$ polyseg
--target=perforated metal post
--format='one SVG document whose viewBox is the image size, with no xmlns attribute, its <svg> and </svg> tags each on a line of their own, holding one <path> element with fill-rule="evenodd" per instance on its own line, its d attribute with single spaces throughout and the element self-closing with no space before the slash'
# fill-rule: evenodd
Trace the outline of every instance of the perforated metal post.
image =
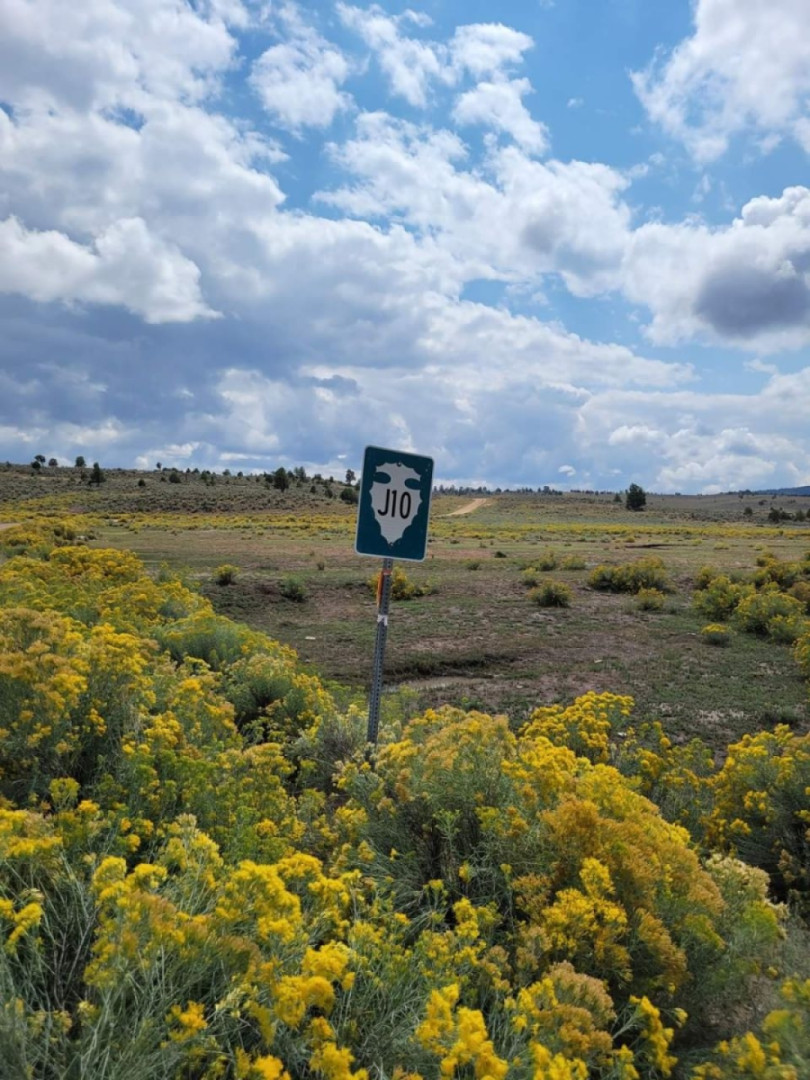
<svg viewBox="0 0 810 1080">
<path fill-rule="evenodd" d="M 374 659 L 369 703 L 367 741 L 376 746 L 378 735 L 380 706 L 383 681 L 383 666 L 388 623 L 392 579 L 393 559 L 384 557 L 378 585 L 377 600 L 377 622 Z"/>
</svg>

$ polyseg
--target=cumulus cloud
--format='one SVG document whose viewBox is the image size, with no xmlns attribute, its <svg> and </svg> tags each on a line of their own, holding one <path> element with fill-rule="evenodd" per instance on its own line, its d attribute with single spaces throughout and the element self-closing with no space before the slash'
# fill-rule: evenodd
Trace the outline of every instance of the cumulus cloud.
<svg viewBox="0 0 810 1080">
<path fill-rule="evenodd" d="M 517 144 L 532 154 L 539 154 L 545 151 L 548 145 L 548 134 L 545 125 L 533 120 L 521 98 L 532 90 L 528 79 L 480 82 L 475 88 L 460 95 L 453 109 L 453 116 L 458 124 L 479 124 L 510 134 Z"/>
<path fill-rule="evenodd" d="M 803 415 L 810 385 L 810 367 L 794 374 L 774 376 L 760 393 L 703 393 L 678 388 L 672 392 L 612 390 L 590 396 L 579 408 L 580 451 L 606 466 L 608 461 L 623 475 L 634 475 L 654 490 L 711 492 L 789 484 L 800 485 L 810 483 L 810 437 Z"/>
<path fill-rule="evenodd" d="M 712 229 L 703 224 L 665 225 L 657 222 L 640 226 L 631 236 L 625 266 L 624 287 L 631 300 L 648 305 L 654 315 L 650 330 L 653 340 L 667 344 L 699 335 L 769 352 L 810 342 L 810 188 L 793 186 L 777 198 L 760 197 L 749 201 L 729 227 Z"/>
<path fill-rule="evenodd" d="M 452 64 L 458 70 L 465 69 L 476 78 L 496 75 L 508 68 L 521 62 L 525 53 L 534 46 L 530 36 L 499 23 L 495 24 L 469 24 L 456 29 L 449 45 L 449 50 Z"/>
<path fill-rule="evenodd" d="M 149 96 L 198 101 L 209 94 L 232 61 L 237 42 L 228 30 L 228 20 L 243 21 L 246 13 L 242 3 L 212 4 L 197 10 L 191 5 L 160 0 L 87 0 L 80 4 L 66 4 L 58 0 L 6 0 L 0 15 L 0 99 L 27 105 L 44 101 L 65 103 L 79 109 L 112 107 L 119 104 L 136 109 Z"/>
<path fill-rule="evenodd" d="M 38 301 L 81 301 L 119 305 L 143 317 L 147 323 L 184 322 L 216 314 L 202 301 L 199 288 L 199 269 L 173 246 L 150 234 L 143 220 L 139 218 L 121 220 L 98 236 L 91 247 L 85 247 L 54 231 L 37 232 L 25 229 L 14 217 L 0 222 L 0 291 L 18 293 Z"/>
<path fill-rule="evenodd" d="M 694 32 L 677 46 L 667 58 L 659 55 L 645 71 L 633 74 L 634 87 L 651 119 L 685 144 L 699 161 L 709 161 L 722 155 L 734 134 L 747 129 L 766 137 L 792 136 L 810 152 L 810 45 L 807 0 L 697 0 L 694 17 Z"/>
<path fill-rule="evenodd" d="M 487 170 L 463 168 L 469 150 L 454 133 L 400 121 L 381 113 L 360 115 L 355 138 L 331 149 L 334 159 L 355 178 L 354 184 L 318 195 L 321 200 L 355 215 L 397 216 L 432 237 L 462 265 L 466 276 L 530 281 L 545 273 L 560 273 L 572 291 L 589 296 L 616 285 L 626 243 L 631 211 L 619 198 L 629 181 L 619 172 L 601 164 L 580 162 L 538 162 L 514 146 L 493 149 L 487 159 Z"/>
<path fill-rule="evenodd" d="M 374 51 L 394 93 L 400 96 L 413 106 L 423 107 L 427 104 L 429 86 L 433 79 L 449 79 L 446 47 L 435 43 L 422 41 L 401 32 L 404 25 L 424 25 L 424 21 L 409 10 L 399 16 L 390 16 L 377 4 L 365 10 L 339 1 L 336 8 L 344 25 L 359 34 L 363 41 Z"/>
<path fill-rule="evenodd" d="M 479 84 L 462 94 L 455 105 L 458 123 L 490 123 L 496 128 L 511 134 L 520 142 L 538 152 L 546 146 L 545 127 L 531 118 L 521 99 L 532 87 L 527 79 L 511 80 L 506 75 L 533 45 L 532 37 L 499 23 L 458 26 L 449 42 L 439 42 L 411 36 L 407 32 L 409 25 L 423 30 L 431 21 L 409 10 L 398 16 L 390 16 L 378 5 L 363 9 L 340 2 L 336 7 L 345 26 L 356 32 L 375 54 L 393 92 L 411 105 L 423 108 L 429 104 L 431 84 L 456 87 L 466 76 L 472 76 Z"/>
<path fill-rule="evenodd" d="M 325 127 L 331 124 L 336 114 L 349 108 L 352 103 L 351 96 L 339 89 L 350 73 L 350 65 L 342 52 L 328 42 L 313 28 L 305 23 L 297 6 L 287 3 L 281 8 L 278 17 L 284 40 L 264 51 L 253 66 L 250 80 L 264 107 L 280 126 L 296 131 L 305 126 Z"/>
</svg>

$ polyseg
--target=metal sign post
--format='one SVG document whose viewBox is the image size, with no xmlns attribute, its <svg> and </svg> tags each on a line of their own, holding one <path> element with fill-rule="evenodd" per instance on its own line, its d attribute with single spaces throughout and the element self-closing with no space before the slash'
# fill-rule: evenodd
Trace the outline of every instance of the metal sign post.
<svg viewBox="0 0 810 1080">
<path fill-rule="evenodd" d="M 377 741 L 382 690 L 384 654 L 387 634 L 394 557 L 419 562 L 425 559 L 433 469 L 433 459 L 404 452 L 368 446 L 365 451 L 358 504 L 357 530 L 355 548 L 357 554 L 382 557 L 383 561 L 377 592 L 377 626 L 368 719 L 368 742 L 374 745 Z"/>
<path fill-rule="evenodd" d="M 377 620 L 374 659 L 369 704 L 367 739 L 369 743 L 376 744 L 379 730 L 379 717 L 383 680 L 383 671 L 385 648 L 387 635 L 393 564 L 393 559 L 384 558 L 378 584 L 377 601 Z"/>
</svg>

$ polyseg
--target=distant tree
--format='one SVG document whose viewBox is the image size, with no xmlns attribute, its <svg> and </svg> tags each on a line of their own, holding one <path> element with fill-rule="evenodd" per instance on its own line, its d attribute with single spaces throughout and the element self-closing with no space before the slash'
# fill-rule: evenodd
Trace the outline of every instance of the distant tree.
<svg viewBox="0 0 810 1080">
<path fill-rule="evenodd" d="M 162 471 L 162 466 L 161 462 L 157 462 L 155 467 L 157 471 Z"/>
<path fill-rule="evenodd" d="M 58 466 L 58 461 L 55 457 L 51 457 L 48 462 L 48 466 L 54 468 Z"/>
<path fill-rule="evenodd" d="M 628 488 L 625 499 L 625 506 L 628 510 L 639 511 L 645 507 L 646 503 L 646 494 L 643 488 L 639 484 L 632 483 Z"/>
<path fill-rule="evenodd" d="M 346 474 L 345 483 L 348 485 L 352 485 L 355 483 L 356 477 L 355 471 L 351 469 L 347 469 Z"/>
<path fill-rule="evenodd" d="M 83 455 L 78 455 L 75 459 L 75 467 L 79 469 L 84 469 L 86 466 L 86 461 Z"/>
<path fill-rule="evenodd" d="M 744 516 L 748 517 L 752 517 L 753 515 L 753 511 L 751 506 L 746 506 L 744 510 Z"/>
<path fill-rule="evenodd" d="M 45 464 L 46 460 L 45 456 L 41 454 L 37 454 L 34 459 L 41 465 Z"/>
<path fill-rule="evenodd" d="M 275 488 L 280 491 L 285 491 L 289 485 L 289 480 L 287 472 L 283 467 L 279 467 L 272 475 L 272 483 Z"/>
<path fill-rule="evenodd" d="M 142 476 L 138 481 L 138 488 L 142 488 L 146 487 L 146 481 Z"/>
<path fill-rule="evenodd" d="M 614 494 L 613 502 L 616 503 L 621 503 L 622 501 L 621 497 L 619 493 Z"/>
<path fill-rule="evenodd" d="M 90 484 L 100 485 L 101 483 L 105 482 L 106 478 L 98 462 L 94 462 L 92 468 L 89 481 Z"/>
<path fill-rule="evenodd" d="M 177 469 L 172 469 L 169 475 L 169 482 L 175 484 L 181 483 L 181 477 Z"/>
<path fill-rule="evenodd" d="M 350 504 L 357 504 L 359 500 L 359 493 L 354 487 L 349 486 L 342 488 L 340 495 L 341 500 Z"/>
<path fill-rule="evenodd" d="M 37 457 L 32 460 L 31 464 L 31 468 L 36 471 L 39 471 L 41 468 L 41 463 Z"/>
</svg>

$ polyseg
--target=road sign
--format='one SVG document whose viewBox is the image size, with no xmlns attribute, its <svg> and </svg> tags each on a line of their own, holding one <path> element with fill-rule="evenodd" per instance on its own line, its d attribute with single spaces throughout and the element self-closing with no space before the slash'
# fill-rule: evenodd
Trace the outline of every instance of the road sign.
<svg viewBox="0 0 810 1080">
<path fill-rule="evenodd" d="M 371 446 L 365 449 L 359 500 L 355 549 L 358 554 L 420 562 L 425 558 L 433 469 L 432 458 Z"/>
</svg>

